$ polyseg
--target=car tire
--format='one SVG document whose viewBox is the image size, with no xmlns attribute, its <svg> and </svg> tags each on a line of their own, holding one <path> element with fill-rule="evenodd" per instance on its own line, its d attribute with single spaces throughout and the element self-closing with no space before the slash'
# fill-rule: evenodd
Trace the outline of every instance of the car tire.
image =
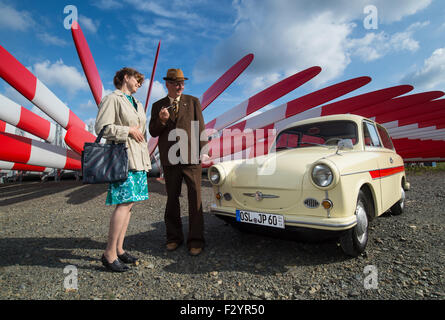
<svg viewBox="0 0 445 320">
<path fill-rule="evenodd" d="M 370 207 L 369 201 L 364 192 L 361 189 L 358 196 L 355 214 L 357 217 L 357 224 L 352 228 L 346 231 L 340 238 L 340 243 L 341 247 L 345 254 L 350 255 L 348 256 L 356 257 L 363 253 L 366 247 L 368 239 L 368 225 L 371 205 Z"/>
<path fill-rule="evenodd" d="M 405 202 L 405 191 L 402 186 L 401 189 L 401 198 L 397 203 L 393 205 L 390 209 L 392 215 L 400 215 L 403 213 Z"/>
</svg>

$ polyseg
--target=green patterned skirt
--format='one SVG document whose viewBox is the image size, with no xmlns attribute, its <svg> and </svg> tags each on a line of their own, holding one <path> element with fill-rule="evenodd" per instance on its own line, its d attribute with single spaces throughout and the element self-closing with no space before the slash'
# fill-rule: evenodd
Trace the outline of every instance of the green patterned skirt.
<svg viewBox="0 0 445 320">
<path fill-rule="evenodd" d="M 106 201 L 106 205 L 114 205 L 124 203 L 129 203 L 139 201 L 147 200 L 149 197 L 148 192 L 147 175 L 147 171 L 128 171 L 128 178 L 124 182 L 110 183 L 108 187 L 108 192 Z"/>
</svg>

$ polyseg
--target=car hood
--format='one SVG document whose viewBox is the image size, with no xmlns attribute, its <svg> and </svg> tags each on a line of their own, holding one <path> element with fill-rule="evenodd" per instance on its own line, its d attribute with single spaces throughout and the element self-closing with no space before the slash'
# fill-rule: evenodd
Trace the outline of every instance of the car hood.
<svg viewBox="0 0 445 320">
<path fill-rule="evenodd" d="M 252 159 L 245 160 L 233 168 L 230 175 L 231 186 L 237 188 L 254 188 L 281 189 L 300 189 L 304 176 L 312 164 L 316 161 L 327 156 L 335 154 L 335 149 L 329 149 L 322 147 L 309 147 L 309 148 L 281 151 Z"/>
</svg>

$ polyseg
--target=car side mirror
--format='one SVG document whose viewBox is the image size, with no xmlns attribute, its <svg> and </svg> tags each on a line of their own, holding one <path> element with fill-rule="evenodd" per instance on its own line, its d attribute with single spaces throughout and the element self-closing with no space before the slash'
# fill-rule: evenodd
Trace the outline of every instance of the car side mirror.
<svg viewBox="0 0 445 320">
<path fill-rule="evenodd" d="M 352 150 L 353 148 L 353 146 L 352 139 L 342 139 L 337 143 L 338 150 Z"/>
</svg>

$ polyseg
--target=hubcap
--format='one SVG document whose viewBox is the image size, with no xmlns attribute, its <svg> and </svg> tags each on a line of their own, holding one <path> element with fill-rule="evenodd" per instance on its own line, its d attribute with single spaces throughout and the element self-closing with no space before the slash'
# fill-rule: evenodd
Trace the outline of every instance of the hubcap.
<svg viewBox="0 0 445 320">
<path fill-rule="evenodd" d="M 404 209 L 405 197 L 405 192 L 402 186 L 401 191 L 401 193 L 400 206 L 402 210 Z"/>
<path fill-rule="evenodd" d="M 357 204 L 356 211 L 357 222 L 356 229 L 357 240 L 361 243 L 363 243 L 366 239 L 366 234 L 368 225 L 368 221 L 365 208 L 362 202 L 360 200 Z"/>
</svg>

